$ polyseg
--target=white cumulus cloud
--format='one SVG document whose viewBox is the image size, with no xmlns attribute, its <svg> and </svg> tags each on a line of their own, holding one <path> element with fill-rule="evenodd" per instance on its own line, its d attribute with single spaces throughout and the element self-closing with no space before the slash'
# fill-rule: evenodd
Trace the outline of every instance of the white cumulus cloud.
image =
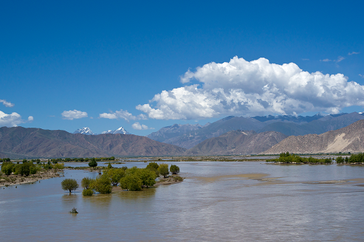
<svg viewBox="0 0 364 242">
<path fill-rule="evenodd" d="M 0 112 L 0 126 L 15 127 L 22 123 L 23 123 L 27 122 L 21 119 L 21 115 L 15 112 L 11 113 L 12 114 L 7 114 L 1 111 Z M 33 121 L 33 117 L 31 116 L 29 116 L 28 120 L 29 122 Z"/>
<path fill-rule="evenodd" d="M 103 113 L 99 114 L 99 118 L 116 119 L 123 119 L 127 121 L 134 120 L 145 120 L 147 119 L 146 115 L 142 114 L 135 116 L 130 113 L 126 110 L 119 109 L 121 110 L 118 111 L 106 113 Z"/>
<path fill-rule="evenodd" d="M 88 116 L 87 112 L 83 112 L 75 109 L 76 110 L 63 111 L 62 114 L 63 119 L 65 119 L 70 120 L 83 118 L 88 117 Z"/>
<path fill-rule="evenodd" d="M 212 62 L 197 68 L 195 72 L 188 71 L 181 77 L 181 81 L 185 86 L 169 90 L 164 90 L 153 97 L 148 104 L 139 105 L 135 108 L 144 112 L 151 118 L 156 119 L 198 119 L 216 117 L 220 115 L 240 115 L 247 116 L 273 114 L 290 114 L 314 111 L 321 111 L 329 113 L 338 113 L 342 108 L 354 105 L 364 106 L 364 86 L 349 80 L 342 74 L 324 74 L 320 72 L 310 73 L 301 69 L 294 63 L 280 65 L 271 63 L 265 58 L 251 61 L 247 61 L 242 58 L 234 57 L 229 62 L 219 63 Z M 187 85 L 192 79 L 200 83 Z"/>
<path fill-rule="evenodd" d="M 133 124 L 132 123 L 132 128 L 138 130 L 147 130 L 148 128 L 149 127 L 143 124 L 139 124 L 141 123 L 137 122 Z"/>
<path fill-rule="evenodd" d="M 8 107 L 12 107 L 15 105 L 13 103 L 9 102 L 5 101 L 7 100 L 0 99 L 0 103 L 3 103 L 4 106 Z"/>
</svg>

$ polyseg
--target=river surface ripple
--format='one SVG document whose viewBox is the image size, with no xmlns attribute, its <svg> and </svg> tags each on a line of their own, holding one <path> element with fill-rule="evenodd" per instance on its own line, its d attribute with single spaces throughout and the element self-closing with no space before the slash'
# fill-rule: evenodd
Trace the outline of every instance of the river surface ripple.
<svg viewBox="0 0 364 242">
<path fill-rule="evenodd" d="M 79 183 L 83 177 L 96 177 L 98 173 L 79 170 L 66 170 L 63 177 L 40 181 L 35 184 L 12 186 L 0 190 L 0 241 L 166 241 L 170 240 L 179 241 L 364 241 L 364 233 L 362 229 L 364 222 L 364 174 L 364 167 L 325 165 L 312 166 L 308 165 L 287 166 L 271 165 L 261 162 L 176 162 L 181 170 L 181 176 L 187 178 L 181 183 L 151 188 L 141 192 L 116 192 L 110 195 L 97 195 L 90 197 L 83 197 L 79 188 L 72 196 L 61 189 L 61 181 L 66 178 L 76 179 Z M 146 167 L 146 162 L 132 162 L 116 166 L 131 166 Z M 80 213 L 74 216 L 68 212 L 75 206 Z"/>
</svg>

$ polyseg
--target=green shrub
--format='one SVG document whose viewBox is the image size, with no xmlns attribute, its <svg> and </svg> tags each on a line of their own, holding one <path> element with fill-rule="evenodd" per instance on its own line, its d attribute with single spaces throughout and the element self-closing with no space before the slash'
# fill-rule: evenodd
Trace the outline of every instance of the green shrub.
<svg viewBox="0 0 364 242">
<path fill-rule="evenodd" d="M 97 167 L 98 164 L 97 163 L 95 158 L 91 158 L 93 159 L 87 164 L 91 167 Z"/>
<path fill-rule="evenodd" d="M 62 184 L 62 189 L 64 190 L 68 190 L 70 194 L 73 190 L 76 190 L 79 186 L 76 180 L 74 179 L 66 179 L 62 181 L 61 186 Z"/>
<path fill-rule="evenodd" d="M 183 178 L 179 176 L 173 176 L 173 180 L 176 182 L 184 181 L 183 180 Z"/>
<path fill-rule="evenodd" d="M 89 189 L 84 189 L 82 192 L 83 196 L 92 196 L 93 194 L 93 190 Z"/>
<path fill-rule="evenodd" d="M 30 169 L 30 174 L 36 174 L 37 170 L 38 169 L 34 166 L 31 166 Z"/>
<path fill-rule="evenodd" d="M 170 170 L 171 173 L 174 174 L 178 174 L 180 172 L 180 168 L 176 165 L 171 165 Z"/>
</svg>

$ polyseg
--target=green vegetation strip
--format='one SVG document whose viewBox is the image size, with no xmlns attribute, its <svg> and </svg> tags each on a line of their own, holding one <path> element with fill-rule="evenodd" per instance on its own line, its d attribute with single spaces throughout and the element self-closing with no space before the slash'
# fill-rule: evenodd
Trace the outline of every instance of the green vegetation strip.
<svg viewBox="0 0 364 242">
<path fill-rule="evenodd" d="M 183 181 L 183 178 L 177 175 L 180 171 L 180 168 L 176 165 L 171 165 L 169 169 L 168 164 L 158 164 L 154 162 L 150 162 L 146 168 L 139 168 L 135 167 L 129 168 L 125 166 L 121 168 L 113 168 L 110 162 L 107 167 L 103 168 L 103 172 L 95 179 L 93 179 L 86 177 L 82 179 L 81 184 L 83 188 L 82 194 L 85 196 L 92 196 L 96 192 L 103 194 L 108 194 L 112 192 L 112 188 L 119 185 L 122 189 L 130 191 L 140 191 L 144 188 L 148 188 L 153 186 L 158 183 L 169 184 Z M 78 188 L 78 184 L 76 180 L 72 179 L 66 179 L 62 181 L 62 188 L 70 193 Z M 168 175 L 172 172 L 172 176 Z M 159 181 L 155 181 L 158 177 Z M 159 179 L 161 175 L 163 178 Z"/>
</svg>

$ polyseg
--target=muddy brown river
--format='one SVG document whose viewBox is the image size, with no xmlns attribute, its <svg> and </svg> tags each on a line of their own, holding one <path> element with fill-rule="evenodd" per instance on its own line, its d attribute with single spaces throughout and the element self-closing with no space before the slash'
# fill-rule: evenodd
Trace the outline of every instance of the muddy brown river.
<svg viewBox="0 0 364 242">
<path fill-rule="evenodd" d="M 72 196 L 61 189 L 61 181 L 66 178 L 76 179 L 79 183 L 83 177 L 96 177 L 96 173 L 79 170 L 65 170 L 64 177 L 54 178 L 27 185 L 10 186 L 6 188 L 0 188 L 0 241 L 364 241 L 364 231 L 361 227 L 364 223 L 364 167 L 328 165 L 293 165 L 287 166 L 267 164 L 263 162 L 178 162 L 168 164 L 177 164 L 181 171 L 180 175 L 186 178 L 182 183 L 151 188 L 140 192 L 131 192 L 119 191 L 109 195 L 95 195 L 91 197 L 83 197 L 79 188 Z M 127 166 L 146 167 L 145 162 L 129 162 Z M 75 216 L 68 212 L 75 206 L 79 213 Z"/>
</svg>

